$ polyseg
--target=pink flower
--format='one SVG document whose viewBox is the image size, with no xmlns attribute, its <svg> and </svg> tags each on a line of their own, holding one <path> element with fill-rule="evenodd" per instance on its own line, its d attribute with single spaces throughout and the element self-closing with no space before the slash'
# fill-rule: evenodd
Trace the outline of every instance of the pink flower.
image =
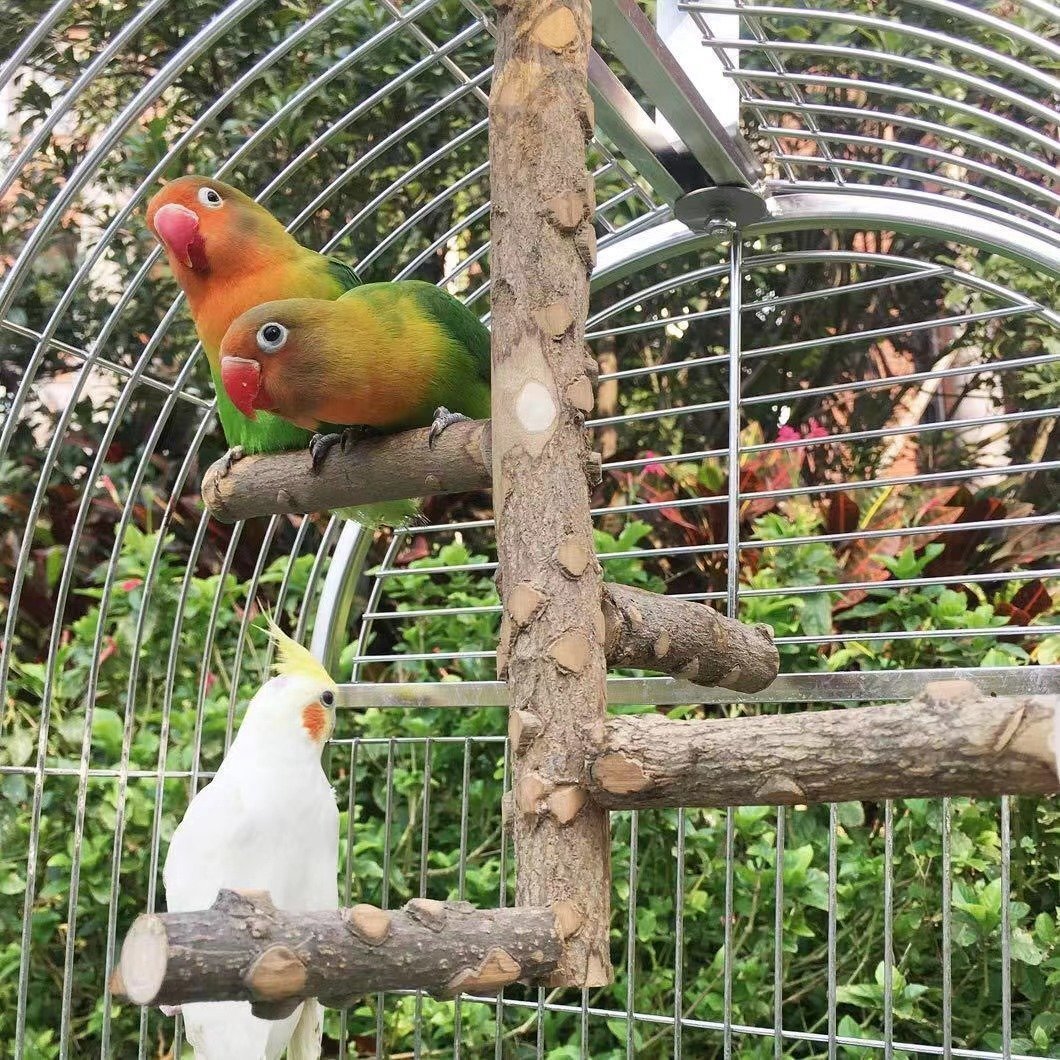
<svg viewBox="0 0 1060 1060">
<path fill-rule="evenodd" d="M 120 583 L 121 590 L 125 592 L 129 592 L 143 584 L 143 580 L 141 578 L 130 578 Z"/>
<path fill-rule="evenodd" d="M 643 467 L 643 474 L 651 474 L 665 476 L 666 472 L 665 466 L 660 463 L 649 463 Z M 646 450 L 644 455 L 651 458 L 659 455 L 650 450 Z"/>
<path fill-rule="evenodd" d="M 816 419 L 811 417 L 803 427 L 798 429 L 789 424 L 785 424 L 778 429 L 776 439 L 777 443 L 794 442 L 804 439 L 812 439 L 825 438 L 829 436 L 829 431 L 822 427 Z"/>
</svg>

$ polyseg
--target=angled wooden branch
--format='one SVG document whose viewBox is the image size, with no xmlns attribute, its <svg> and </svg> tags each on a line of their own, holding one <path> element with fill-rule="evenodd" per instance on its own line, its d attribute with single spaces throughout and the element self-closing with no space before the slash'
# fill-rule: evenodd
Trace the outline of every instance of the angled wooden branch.
<svg viewBox="0 0 1060 1060">
<path fill-rule="evenodd" d="M 1060 696 L 993 698 L 983 695 L 969 682 L 947 681 L 928 686 L 922 699 L 905 704 L 702 721 L 678 721 L 647 715 L 610 717 L 606 723 L 604 744 L 590 757 L 590 792 L 597 802 L 612 809 L 805 803 L 911 797 L 1051 793 L 1060 790 Z"/>
<path fill-rule="evenodd" d="M 606 628 L 606 654 L 609 667 L 654 670 L 710 687 L 722 687 L 743 692 L 756 692 L 766 687 L 776 678 L 779 668 L 779 656 L 770 627 L 759 624 L 749 626 L 721 615 L 707 605 L 677 599 L 628 586 L 606 583 L 603 588 L 603 611 Z"/>
<path fill-rule="evenodd" d="M 200 1001 L 249 1000 L 262 1018 L 283 1019 L 306 997 L 317 997 L 328 1007 L 344 1007 L 362 995 L 388 990 L 421 989 L 441 997 L 463 993 L 493 993 L 515 980 L 544 981 L 556 965 L 562 950 L 562 933 L 575 930 L 567 908 L 477 910 L 466 903 L 413 899 L 400 910 L 384 911 L 368 905 L 322 912 L 289 912 L 276 909 L 265 891 L 221 891 L 212 907 L 205 911 L 140 915 L 126 936 L 112 982 L 115 993 L 136 1004 L 177 1005 Z"/>
</svg>

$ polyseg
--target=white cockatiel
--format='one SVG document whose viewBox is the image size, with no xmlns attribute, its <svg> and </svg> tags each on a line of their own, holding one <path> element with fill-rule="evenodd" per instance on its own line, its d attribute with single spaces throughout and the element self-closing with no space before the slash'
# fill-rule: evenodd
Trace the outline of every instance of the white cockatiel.
<svg viewBox="0 0 1060 1060">
<path fill-rule="evenodd" d="M 238 732 L 214 779 L 195 796 L 173 836 L 163 872 L 168 910 L 175 912 L 208 909 L 221 888 L 268 890 L 276 907 L 297 912 L 338 908 L 337 878 L 339 817 L 333 790 L 322 768 L 319 756 L 334 727 L 335 683 L 309 651 L 286 636 L 269 620 L 270 634 L 279 646 L 276 673 L 251 700 Z M 194 1047 L 195 1060 L 279 1060 L 286 1047 L 288 1060 L 316 1060 L 321 1054 L 323 1009 L 314 998 L 301 1004 L 286 1020 L 268 1021 L 253 1016 L 249 1002 L 190 1003 L 181 1007 L 188 1042 Z"/>
</svg>

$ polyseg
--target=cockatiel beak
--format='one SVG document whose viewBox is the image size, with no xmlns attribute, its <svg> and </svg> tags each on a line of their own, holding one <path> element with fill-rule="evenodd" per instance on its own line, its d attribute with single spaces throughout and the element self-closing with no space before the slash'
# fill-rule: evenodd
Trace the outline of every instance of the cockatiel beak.
<svg viewBox="0 0 1060 1060">
<path fill-rule="evenodd" d="M 223 356 L 220 365 L 222 385 L 234 405 L 243 415 L 252 420 L 256 418 L 257 407 L 256 402 L 262 389 L 261 366 L 257 361 L 235 356 Z"/>
<path fill-rule="evenodd" d="M 176 259 L 189 268 L 202 270 L 206 269 L 205 243 L 200 230 L 200 222 L 195 212 L 179 204 L 167 203 L 159 208 L 154 216 L 153 226 L 156 233 Z"/>
</svg>

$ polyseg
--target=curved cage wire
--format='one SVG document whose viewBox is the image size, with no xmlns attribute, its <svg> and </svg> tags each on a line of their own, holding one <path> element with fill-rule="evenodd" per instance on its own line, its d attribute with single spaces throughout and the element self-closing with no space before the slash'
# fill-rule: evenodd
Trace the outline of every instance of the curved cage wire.
<svg viewBox="0 0 1060 1060">
<path fill-rule="evenodd" d="M 208 377 L 181 299 L 141 221 L 158 179 L 194 169 L 242 184 L 304 241 L 355 262 L 362 279 L 428 278 L 489 311 L 487 100 L 493 52 L 488 10 L 457 1 L 99 5 L 14 3 L 0 67 L 3 119 L 2 431 L 4 628 L 0 848 L 0 1041 L 14 1057 L 182 1056 L 180 1019 L 113 1006 L 106 972 L 132 916 L 164 905 L 160 868 L 173 827 L 222 759 L 269 655 L 255 629 L 255 600 L 267 600 L 342 678 L 345 710 L 327 762 L 344 813 L 341 876 L 345 900 L 394 903 L 416 894 L 510 903 L 513 867 L 498 809 L 508 778 L 502 687 L 492 677 L 498 605 L 488 496 L 429 501 L 424 525 L 375 538 L 340 520 L 275 518 L 222 528 L 201 509 L 200 473 L 222 450 Z M 1057 488 L 1060 340 L 1051 267 L 1060 271 L 1056 177 L 1057 9 L 1039 0 L 980 7 L 948 1 L 843 3 L 824 5 L 680 4 L 696 46 L 737 94 L 739 124 L 720 125 L 659 87 L 651 35 L 613 36 L 604 3 L 592 84 L 600 129 L 590 147 L 600 251 L 587 338 L 602 367 L 593 435 L 605 465 L 593 512 L 605 575 L 702 601 L 776 629 L 783 676 L 756 702 L 639 673 L 611 677 L 614 709 L 731 714 L 909 698 L 942 673 L 969 676 L 992 694 L 1056 691 L 1060 645 Z M 500 1000 L 387 995 L 328 1016 L 325 1055 L 670 1056 L 1056 1056 L 1055 812 L 1046 799 L 956 800 L 615 814 L 614 988 L 587 993 L 509 989 Z M 737 182 L 761 193 L 766 211 L 734 241 L 675 219 L 683 193 Z"/>
</svg>

